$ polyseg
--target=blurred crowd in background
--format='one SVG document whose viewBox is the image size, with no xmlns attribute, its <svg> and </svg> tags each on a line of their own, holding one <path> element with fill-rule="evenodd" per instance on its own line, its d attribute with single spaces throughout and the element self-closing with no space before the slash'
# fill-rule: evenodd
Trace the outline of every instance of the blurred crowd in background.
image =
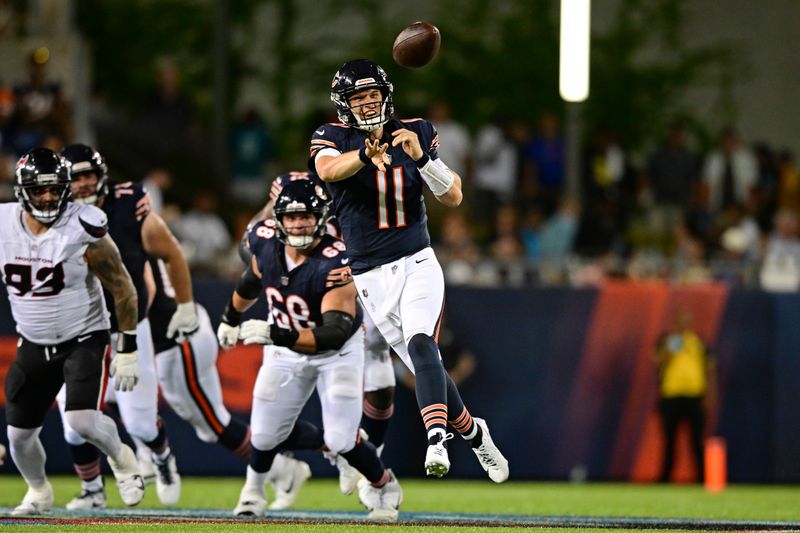
<svg viewBox="0 0 800 533">
<path fill-rule="evenodd" d="M 435 65 L 411 72 L 391 64 L 384 29 L 403 26 L 392 4 L 367 12 L 355 5 L 319 4 L 318 11 L 292 10 L 305 0 L 195 3 L 176 0 L 161 3 L 46 0 L 23 2 L 0 0 L 0 56 L 10 66 L 0 73 L 0 200 L 11 201 L 15 160 L 34 146 L 60 147 L 71 142 L 92 143 L 106 158 L 113 181 L 145 181 L 156 207 L 180 239 L 196 275 L 231 277 L 241 271 L 235 248 L 249 220 L 266 202 L 269 183 L 280 173 L 305 169 L 308 141 L 315 125 L 337 119 L 327 98 L 327 81 L 344 57 L 371 57 L 386 66 L 395 85 L 395 106 L 401 118 L 424 116 L 440 130 L 440 157 L 464 178 L 465 203 L 456 211 L 428 201 L 431 235 L 449 283 L 488 286 L 594 286 L 610 278 L 666 279 L 683 284 L 719 280 L 738 286 L 783 290 L 800 289 L 800 174 L 790 149 L 793 139 L 768 143 L 723 121 L 737 117 L 731 87 L 744 76 L 737 60 L 747 55 L 725 40 L 689 46 L 679 30 L 690 26 L 692 5 L 682 0 L 664 0 L 661 10 L 646 1 L 632 0 L 597 13 L 606 25 L 593 36 L 592 94 L 585 106 L 579 186 L 566 184 L 564 106 L 556 93 L 558 12 L 551 3 L 504 0 L 501 4 L 472 0 L 453 12 L 449 1 L 413 3 L 413 8 L 439 22 L 448 43 Z M 677 98 L 714 72 L 721 97 L 706 114 L 692 112 Z M 335 50 L 324 26 L 312 22 L 316 13 L 350 28 L 366 14 L 373 17 L 363 33 L 335 34 Z M 504 74 L 503 84 L 484 74 L 491 67 Z M 660 52 L 643 63 L 637 53 L 649 48 Z M 304 49 L 330 43 L 312 55 Z"/>
<path fill-rule="evenodd" d="M 721 280 L 737 286 L 760 286 L 769 290 L 796 290 L 800 285 L 800 174 L 790 151 L 752 139 L 732 126 L 722 129 L 713 147 L 702 151 L 688 128 L 679 121 L 670 123 L 659 144 L 639 153 L 629 153 L 614 130 L 591 131 L 585 141 L 579 194 L 568 194 L 565 179 L 565 141 L 558 112 L 543 112 L 537 124 L 501 117 L 472 131 L 453 116 L 447 101 L 432 101 L 425 115 L 438 128 L 441 144 L 438 155 L 464 178 L 466 195 L 462 207 L 453 211 L 429 201 L 433 241 L 449 283 L 489 286 L 593 286 L 609 278 L 664 279 L 685 283 Z M 282 168 L 274 139 L 279 135 L 253 108 L 243 112 L 229 134 L 230 177 L 223 189 L 176 185 L 171 164 L 205 160 L 202 136 L 191 103 L 181 91 L 180 73 L 173 61 L 161 61 L 152 93 L 141 105 L 138 131 L 146 131 L 136 152 L 141 171 L 138 175 L 117 175 L 114 154 L 126 152 L 113 144 L 116 135 L 103 136 L 103 110 L 97 111 L 98 147 L 107 158 L 113 179 L 145 181 L 154 205 L 178 236 L 196 273 L 230 278 L 241 269 L 235 248 L 249 218 L 265 203 L 270 182 L 279 173 L 303 168 Z M 47 77 L 48 52 L 42 48 L 30 55 L 28 78 L 0 84 L 0 199 L 13 200 L 12 182 L 16 158 L 37 145 L 57 150 L 73 139 L 69 101 L 64 97 L 59 82 Z M 104 120 L 115 123 L 114 114 Z"/>
</svg>

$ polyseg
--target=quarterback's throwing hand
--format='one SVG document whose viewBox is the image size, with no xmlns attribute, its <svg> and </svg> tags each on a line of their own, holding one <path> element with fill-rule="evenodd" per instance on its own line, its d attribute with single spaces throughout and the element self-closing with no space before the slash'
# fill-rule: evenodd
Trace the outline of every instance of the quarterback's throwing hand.
<svg viewBox="0 0 800 533">
<path fill-rule="evenodd" d="M 416 161 L 422 157 L 424 153 L 419 142 L 419 139 L 417 134 L 407 129 L 402 128 L 392 132 L 393 139 L 392 144 L 393 147 L 400 145 L 407 155 Z"/>
<path fill-rule="evenodd" d="M 270 335 L 270 322 L 262 320 L 248 320 L 241 324 L 240 336 L 239 335 L 245 345 L 256 344 L 263 344 L 261 345 L 274 344 Z"/>
<path fill-rule="evenodd" d="M 114 379 L 114 386 L 115 390 L 123 392 L 132 391 L 138 382 L 139 372 L 137 361 L 137 351 L 125 353 L 118 353 L 112 361 L 110 367 L 109 373 Z"/>
<path fill-rule="evenodd" d="M 168 325 L 167 332 L 167 337 L 171 339 L 177 336 L 180 341 L 198 331 L 199 327 L 199 321 L 196 309 L 195 303 L 192 301 L 184 303 L 177 304 L 177 310 L 173 315 Z"/>
</svg>

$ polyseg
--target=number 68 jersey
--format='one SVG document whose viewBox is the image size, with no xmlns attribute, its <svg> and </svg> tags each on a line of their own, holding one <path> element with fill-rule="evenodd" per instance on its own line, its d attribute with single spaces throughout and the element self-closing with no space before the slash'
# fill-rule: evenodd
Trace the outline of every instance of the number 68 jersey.
<svg viewBox="0 0 800 533">
<path fill-rule="evenodd" d="M 284 245 L 275 234 L 275 223 L 271 218 L 258 223 L 252 227 L 248 235 L 248 244 L 262 276 L 262 282 L 272 319 L 277 326 L 286 329 L 298 330 L 312 328 L 322 325 L 321 303 L 326 293 L 334 288 L 341 287 L 353 282 L 345 247 L 343 242 L 329 235 L 324 235 L 305 261 L 291 270 L 287 268 Z M 357 311 L 351 335 L 357 331 L 362 321 L 362 312 L 360 306 L 356 306 Z"/>
<path fill-rule="evenodd" d="M 13 317 L 17 325 L 18 333 L 33 343 L 44 345 L 55 345 L 89 332 L 108 329 L 110 325 L 100 281 L 89 268 L 84 257 L 88 245 L 103 237 L 107 230 L 107 217 L 101 210 L 93 206 L 70 203 L 55 223 L 44 233 L 33 235 L 24 221 L 24 212 L 20 203 L 2 203 L 0 207 L 0 272 L 8 293 Z"/>
</svg>

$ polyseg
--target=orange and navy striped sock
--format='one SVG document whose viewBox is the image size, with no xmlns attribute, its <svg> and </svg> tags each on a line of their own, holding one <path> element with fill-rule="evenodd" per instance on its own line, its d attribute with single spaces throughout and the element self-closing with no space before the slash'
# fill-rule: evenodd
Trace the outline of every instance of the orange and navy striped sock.
<svg viewBox="0 0 800 533">
<path fill-rule="evenodd" d="M 478 428 L 466 407 L 465 406 L 459 416 L 454 419 L 449 421 L 450 425 L 466 440 L 471 440 L 476 436 Z"/>
<path fill-rule="evenodd" d="M 420 410 L 428 437 L 436 430 L 446 432 L 447 422 L 447 406 L 441 403 L 437 403 L 426 406 Z"/>
</svg>

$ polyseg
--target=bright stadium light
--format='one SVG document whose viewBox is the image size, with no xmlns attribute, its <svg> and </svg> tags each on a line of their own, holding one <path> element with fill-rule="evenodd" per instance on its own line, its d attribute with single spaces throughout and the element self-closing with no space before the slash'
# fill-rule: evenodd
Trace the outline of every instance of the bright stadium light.
<svg viewBox="0 0 800 533">
<path fill-rule="evenodd" d="M 559 77 L 560 95 L 566 102 L 581 102 L 587 99 L 589 91 L 590 16 L 591 8 L 590 0 L 561 0 L 560 49 L 560 70 Z"/>
</svg>

